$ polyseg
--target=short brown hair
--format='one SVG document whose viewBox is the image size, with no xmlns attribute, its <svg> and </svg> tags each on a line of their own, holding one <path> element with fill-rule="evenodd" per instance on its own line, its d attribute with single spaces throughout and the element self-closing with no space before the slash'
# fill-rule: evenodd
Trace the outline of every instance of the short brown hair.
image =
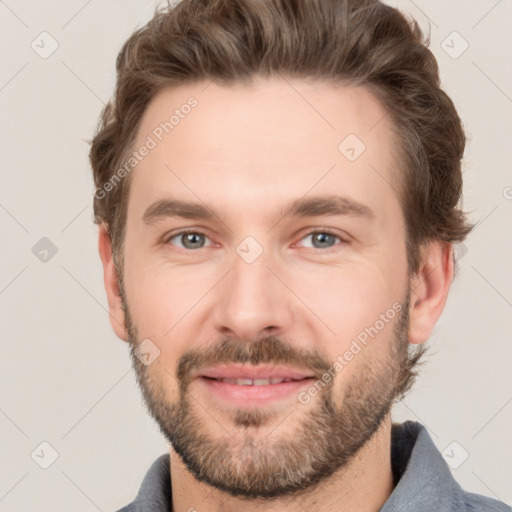
<svg viewBox="0 0 512 512">
<path fill-rule="evenodd" d="M 241 82 L 250 83 L 254 76 L 284 75 L 289 77 L 318 79 L 350 85 L 364 85 L 381 101 L 393 122 L 399 146 L 401 181 L 400 199 L 406 224 L 407 252 L 410 274 L 419 269 L 421 243 L 435 239 L 453 243 L 463 241 L 472 228 L 460 206 L 462 187 L 461 162 L 465 145 L 464 129 L 453 103 L 440 86 L 438 65 L 416 21 L 406 19 L 403 14 L 377 0 L 182 0 L 173 7 L 170 3 L 127 40 L 117 58 L 117 83 L 114 97 L 103 110 L 98 128 L 91 145 L 90 158 L 97 190 L 103 190 L 129 152 L 145 109 L 152 97 L 162 88 L 204 80 L 209 80 L 225 85 Z M 107 224 L 112 243 L 115 261 L 122 261 L 123 244 L 129 181 L 128 177 L 102 197 L 94 197 L 95 222 Z"/>
</svg>

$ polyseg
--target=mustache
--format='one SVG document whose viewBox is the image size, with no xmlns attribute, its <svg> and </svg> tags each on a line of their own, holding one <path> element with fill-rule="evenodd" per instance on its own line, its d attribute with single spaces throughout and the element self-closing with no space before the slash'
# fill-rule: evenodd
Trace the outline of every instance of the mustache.
<svg viewBox="0 0 512 512">
<path fill-rule="evenodd" d="M 326 356 L 317 350 L 311 351 L 299 349 L 290 343 L 272 335 L 255 341 L 239 340 L 228 337 L 224 339 L 217 345 L 202 349 L 191 349 L 185 352 L 177 363 L 176 375 L 181 386 L 186 387 L 190 381 L 192 372 L 213 366 L 224 364 L 247 364 L 256 365 L 263 364 L 284 365 L 310 372 L 319 377 L 330 369 L 331 363 Z"/>
</svg>

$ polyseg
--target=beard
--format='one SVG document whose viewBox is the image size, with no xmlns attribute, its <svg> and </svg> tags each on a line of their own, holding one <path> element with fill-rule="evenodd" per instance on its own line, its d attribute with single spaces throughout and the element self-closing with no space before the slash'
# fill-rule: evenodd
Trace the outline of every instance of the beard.
<svg viewBox="0 0 512 512">
<path fill-rule="evenodd" d="M 140 340 L 124 297 L 125 320 L 129 338 L 131 359 L 146 406 L 164 436 L 195 479 L 233 496 L 248 499 L 270 499 L 287 496 L 296 496 L 313 488 L 342 468 L 369 442 L 389 413 L 394 402 L 403 397 L 413 384 L 416 374 L 413 370 L 425 350 L 422 346 L 412 353 L 408 342 L 410 293 L 393 326 L 393 338 L 386 358 L 366 357 L 345 387 L 342 398 L 334 396 L 334 384 L 338 379 L 332 378 L 311 402 L 308 410 L 301 411 L 299 403 L 264 437 L 257 427 L 267 427 L 283 413 L 270 408 L 234 409 L 230 421 L 237 427 L 233 436 L 225 427 L 221 434 L 213 435 L 220 422 L 189 392 L 192 371 L 220 364 L 280 364 L 309 370 L 320 379 L 334 365 L 320 352 L 299 350 L 292 344 L 272 335 L 252 342 L 227 338 L 213 347 L 188 350 L 178 359 L 175 376 L 179 386 L 179 399 L 171 403 L 162 385 L 165 379 L 139 360 L 134 352 Z M 293 422 L 293 432 L 279 435 L 279 425 L 294 414 L 301 417 Z"/>
</svg>

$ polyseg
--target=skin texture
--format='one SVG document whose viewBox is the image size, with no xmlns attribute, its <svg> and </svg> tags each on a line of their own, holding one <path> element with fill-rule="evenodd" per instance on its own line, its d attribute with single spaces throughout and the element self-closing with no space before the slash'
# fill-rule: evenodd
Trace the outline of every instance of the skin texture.
<svg viewBox="0 0 512 512">
<path fill-rule="evenodd" d="M 310 80 L 258 79 L 251 87 L 198 83 L 162 90 L 147 107 L 133 147 L 140 148 L 157 127 L 192 96 L 199 102 L 132 170 L 126 226 L 122 290 L 113 263 L 110 241 L 105 226 L 100 226 L 99 243 L 112 325 L 117 335 L 131 344 L 133 365 L 149 410 L 174 448 L 170 447 L 174 511 L 247 510 L 338 510 L 378 511 L 394 488 L 389 455 L 391 419 L 389 412 L 406 359 L 408 343 L 426 342 L 443 310 L 454 273 L 450 245 L 435 240 L 423 246 L 421 267 L 413 279 L 408 278 L 404 220 L 398 197 L 399 165 L 392 151 L 396 144 L 389 119 L 380 103 L 366 90 Z M 402 306 L 401 314 L 397 314 L 305 405 L 293 395 L 259 407 L 252 403 L 236 407 L 213 396 L 196 376 L 198 370 L 220 362 L 280 364 L 309 371 L 318 377 L 349 349 L 354 339 L 396 305 Z M 283 216 L 291 200 L 338 194 L 368 206 L 374 215 Z M 151 205 L 172 198 L 206 205 L 214 214 L 211 220 L 161 216 L 148 223 L 142 217 Z M 365 151 L 354 161 L 348 160 L 337 147 L 351 133 L 364 142 Z M 161 353 L 148 367 L 135 356 L 136 345 L 147 338 Z M 236 249 L 251 236 L 250 254 L 260 247 L 260 255 L 249 264 Z M 202 234 L 191 240 L 175 234 L 184 229 Z M 326 231 L 335 237 L 317 236 Z"/>
</svg>

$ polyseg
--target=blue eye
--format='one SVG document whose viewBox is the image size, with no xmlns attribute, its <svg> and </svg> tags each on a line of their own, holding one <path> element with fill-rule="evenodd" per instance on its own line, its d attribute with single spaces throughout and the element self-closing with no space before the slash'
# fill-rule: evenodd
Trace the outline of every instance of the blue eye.
<svg viewBox="0 0 512 512">
<path fill-rule="evenodd" d="M 308 234 L 301 240 L 304 240 L 311 237 L 313 248 L 317 249 L 321 249 L 330 248 L 336 245 L 336 239 L 343 241 L 340 237 L 331 233 L 327 231 L 316 231 Z"/>
<path fill-rule="evenodd" d="M 199 231 L 181 231 L 167 238 L 166 242 L 176 246 L 182 249 L 194 250 L 213 245 L 211 244 L 205 245 L 206 241 L 210 239 L 203 233 Z M 336 240 L 343 242 L 345 241 L 340 237 L 328 231 L 312 231 L 300 240 L 302 241 L 312 236 L 312 248 L 317 249 L 328 249 L 334 247 L 336 244 Z M 173 240 L 177 240 L 179 242 L 173 242 Z"/>
<path fill-rule="evenodd" d="M 168 239 L 168 243 L 172 243 L 171 241 L 176 238 L 181 241 L 182 245 L 181 248 L 194 250 L 202 248 L 204 243 L 205 239 L 207 239 L 206 235 L 200 232 L 192 231 L 182 231 L 172 236 Z"/>
</svg>

